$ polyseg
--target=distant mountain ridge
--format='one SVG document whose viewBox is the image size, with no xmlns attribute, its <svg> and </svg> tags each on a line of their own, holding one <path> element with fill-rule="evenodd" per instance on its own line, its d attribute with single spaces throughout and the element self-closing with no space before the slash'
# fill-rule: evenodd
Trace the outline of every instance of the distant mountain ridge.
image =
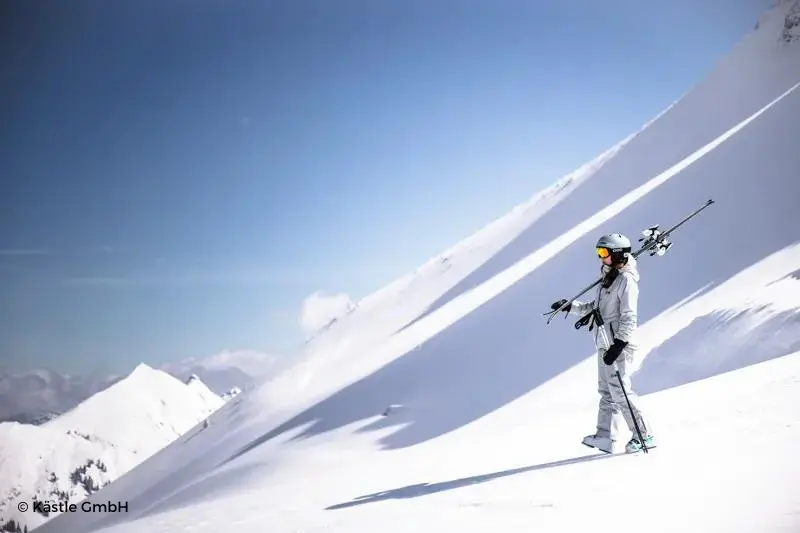
<svg viewBox="0 0 800 533">
<path fill-rule="evenodd" d="M 121 379 L 120 375 L 93 373 L 64 375 L 47 368 L 41 368 L 17 373 L 0 372 L 0 421 L 17 421 L 36 424 L 71 409 L 90 396 L 105 389 Z"/>
<path fill-rule="evenodd" d="M 97 372 L 82 374 L 61 374 L 49 368 L 42 368 L 13 373 L 0 369 L 0 422 L 16 422 L 39 425 L 50 420 L 71 409 L 86 399 L 118 382 L 123 377 L 115 374 Z M 272 371 L 279 357 L 255 351 L 240 350 L 236 351 L 224 351 L 205 358 L 188 358 L 180 361 L 163 364 L 156 367 L 185 382 L 193 375 L 201 379 L 210 391 L 219 396 L 233 396 L 232 391 L 246 390 Z"/>
</svg>

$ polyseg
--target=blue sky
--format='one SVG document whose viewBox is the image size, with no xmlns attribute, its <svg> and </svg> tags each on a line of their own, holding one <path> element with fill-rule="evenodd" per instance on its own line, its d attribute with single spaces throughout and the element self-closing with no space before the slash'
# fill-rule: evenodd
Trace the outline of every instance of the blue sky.
<svg viewBox="0 0 800 533">
<path fill-rule="evenodd" d="M 0 252 L 0 365 L 23 368 L 45 365 L 59 370 L 128 369 L 140 361 L 156 363 L 240 348 L 286 354 L 304 340 L 298 314 L 302 300 L 313 291 L 345 292 L 357 299 L 393 280 L 487 223 L 632 132 L 695 84 L 753 25 L 768 2 L 671 0 L 653 3 L 610 1 L 536 2 L 439 1 L 89 2 L 80 0 L 67 3 L 18 2 L 4 6 L 1 53 L 3 122 Z"/>
</svg>

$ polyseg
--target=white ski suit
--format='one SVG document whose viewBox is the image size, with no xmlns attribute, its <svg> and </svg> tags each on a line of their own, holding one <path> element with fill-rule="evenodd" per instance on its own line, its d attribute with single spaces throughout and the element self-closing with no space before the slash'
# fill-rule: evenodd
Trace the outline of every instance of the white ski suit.
<svg viewBox="0 0 800 533">
<path fill-rule="evenodd" d="M 597 349 L 599 405 L 597 421 L 597 437 L 617 440 L 617 430 L 612 425 L 614 414 L 622 414 L 626 423 L 634 438 L 638 438 L 633 420 L 634 415 L 643 436 L 650 433 L 649 428 L 640 411 L 638 397 L 632 389 L 628 370 L 638 347 L 636 343 L 636 333 L 638 322 L 638 287 L 639 275 L 636 258 L 628 253 L 628 261 L 608 288 L 600 286 L 595 302 L 581 302 L 577 300 L 572 303 L 570 314 L 584 316 L 596 306 L 604 322 L 603 326 L 595 325 L 592 331 Z M 606 365 L 602 356 L 616 339 L 629 342 L 613 365 Z M 618 379 L 615 374 L 618 370 L 633 411 L 629 409 Z M 603 265 L 604 274 L 611 268 Z"/>
</svg>

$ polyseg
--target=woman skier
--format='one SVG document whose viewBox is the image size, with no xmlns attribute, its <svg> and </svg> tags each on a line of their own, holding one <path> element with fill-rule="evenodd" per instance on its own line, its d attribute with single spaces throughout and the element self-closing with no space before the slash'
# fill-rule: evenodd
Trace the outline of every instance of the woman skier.
<svg viewBox="0 0 800 533">
<path fill-rule="evenodd" d="M 639 275 L 636 258 L 631 255 L 631 244 L 628 238 L 620 234 L 611 234 L 600 237 L 596 244 L 596 251 L 602 262 L 603 279 L 594 302 L 583 302 L 576 300 L 562 309 L 569 314 L 584 316 L 596 309 L 602 321 L 601 326 L 593 319 L 592 326 L 597 351 L 599 406 L 595 434 L 584 437 L 583 444 L 613 454 L 618 428 L 612 427 L 613 415 L 622 414 L 633 436 L 624 448 L 627 453 L 635 453 L 642 449 L 636 425 L 648 450 L 656 445 L 639 407 L 638 396 L 633 392 L 628 371 L 637 347 L 635 333 L 637 328 L 638 288 Z M 568 301 L 562 300 L 552 304 L 551 308 L 556 310 Z M 625 391 L 621 388 L 620 379 L 624 385 Z"/>
</svg>

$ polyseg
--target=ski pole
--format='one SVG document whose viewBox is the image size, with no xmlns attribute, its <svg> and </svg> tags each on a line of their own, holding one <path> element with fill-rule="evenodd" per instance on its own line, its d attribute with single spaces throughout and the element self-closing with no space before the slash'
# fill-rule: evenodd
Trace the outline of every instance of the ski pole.
<svg viewBox="0 0 800 533">
<path fill-rule="evenodd" d="M 635 429 L 639 438 L 639 442 L 641 443 L 643 452 L 648 454 L 648 450 L 643 438 L 640 428 L 639 428 L 636 416 L 633 410 L 624 385 L 618 370 L 615 373 L 617 377 L 627 403 L 630 414 L 634 424 Z"/>
</svg>

